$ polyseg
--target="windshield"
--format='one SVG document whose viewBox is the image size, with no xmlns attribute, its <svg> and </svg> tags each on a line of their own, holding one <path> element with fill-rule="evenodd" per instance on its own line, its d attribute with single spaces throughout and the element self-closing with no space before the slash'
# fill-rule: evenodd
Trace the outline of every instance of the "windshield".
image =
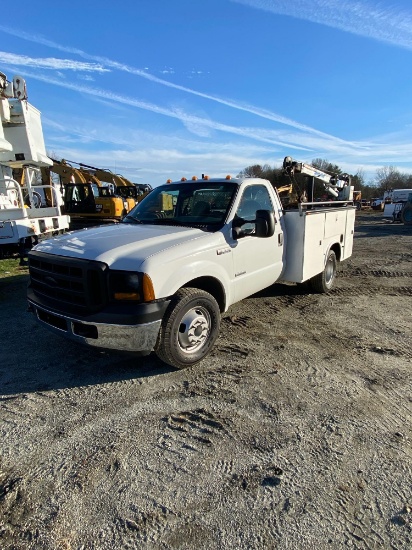
<svg viewBox="0 0 412 550">
<path fill-rule="evenodd" d="M 164 185 L 153 190 L 123 219 L 124 223 L 144 223 L 170 225 L 195 226 L 201 226 L 211 230 L 222 227 L 226 219 L 232 200 L 238 187 L 236 183 L 228 180 L 224 182 L 196 181 Z"/>
<path fill-rule="evenodd" d="M 138 195 L 138 191 L 136 187 L 128 186 L 121 187 L 123 186 L 117 186 L 117 194 L 124 198 L 136 198 Z"/>
</svg>

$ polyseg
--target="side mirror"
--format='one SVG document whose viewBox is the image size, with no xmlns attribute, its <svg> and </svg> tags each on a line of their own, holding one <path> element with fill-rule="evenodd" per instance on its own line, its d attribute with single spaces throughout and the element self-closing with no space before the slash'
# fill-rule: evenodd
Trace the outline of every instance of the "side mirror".
<svg viewBox="0 0 412 550">
<path fill-rule="evenodd" d="M 275 217 L 273 212 L 269 210 L 257 210 L 256 214 L 255 225 L 256 227 L 255 231 L 254 236 L 262 238 L 267 238 L 273 236 L 275 232 Z"/>
<path fill-rule="evenodd" d="M 251 236 L 261 238 L 267 238 L 273 236 L 275 229 L 276 220 L 273 212 L 269 210 L 257 210 L 255 220 L 247 220 L 240 218 L 238 218 L 234 221 L 232 226 L 233 238 L 237 240 L 238 239 L 247 236 Z M 254 229 L 246 231 L 242 228 L 245 224 L 254 225 Z"/>
<path fill-rule="evenodd" d="M 243 230 L 242 228 L 245 223 L 248 223 L 243 218 L 237 217 L 236 218 L 232 224 L 232 234 L 234 239 L 237 240 L 242 237 L 246 236 L 246 234 Z"/>
</svg>

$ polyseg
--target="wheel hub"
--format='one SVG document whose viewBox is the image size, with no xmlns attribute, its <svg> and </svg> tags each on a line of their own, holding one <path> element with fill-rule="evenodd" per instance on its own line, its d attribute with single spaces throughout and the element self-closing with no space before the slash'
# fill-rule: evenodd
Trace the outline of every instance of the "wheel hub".
<svg viewBox="0 0 412 550">
<path fill-rule="evenodd" d="M 334 276 L 334 265 L 332 260 L 328 260 L 328 261 L 325 267 L 325 279 L 327 284 L 328 284 L 333 280 Z"/>
<path fill-rule="evenodd" d="M 191 310 L 185 314 L 180 324 L 179 331 L 179 344 L 183 350 L 192 352 L 196 349 L 202 346 L 207 339 L 210 331 L 210 323 L 206 312 L 201 308 L 197 308 Z"/>
</svg>

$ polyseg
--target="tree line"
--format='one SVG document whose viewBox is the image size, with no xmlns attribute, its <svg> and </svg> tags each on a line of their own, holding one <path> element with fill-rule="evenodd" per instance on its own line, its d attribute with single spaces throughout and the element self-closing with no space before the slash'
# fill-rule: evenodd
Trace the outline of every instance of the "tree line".
<svg viewBox="0 0 412 550">
<path fill-rule="evenodd" d="M 363 171 L 360 169 L 354 174 L 350 174 L 352 183 L 356 191 L 362 191 L 362 198 L 368 200 L 383 196 L 384 192 L 391 189 L 412 188 L 412 174 L 403 173 L 393 166 L 383 166 L 377 170 L 374 179 L 366 184 Z M 247 167 L 240 172 L 237 177 L 255 177 L 267 179 L 277 188 L 290 184 L 290 179 L 288 175 L 284 173 L 282 167 L 271 166 L 267 164 L 263 165 L 256 164 Z M 345 172 L 336 164 L 334 164 L 325 159 L 316 158 L 309 164 L 331 175 L 341 175 Z M 295 174 L 296 185 L 302 189 L 305 189 L 305 177 L 300 174 Z M 324 194 L 324 189 L 321 183 L 315 181 L 315 194 L 320 195 Z"/>
</svg>

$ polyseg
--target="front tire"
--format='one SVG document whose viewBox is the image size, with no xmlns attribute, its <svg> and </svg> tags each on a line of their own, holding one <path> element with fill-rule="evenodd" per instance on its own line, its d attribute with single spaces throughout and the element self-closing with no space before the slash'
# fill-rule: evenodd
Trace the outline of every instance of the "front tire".
<svg viewBox="0 0 412 550">
<path fill-rule="evenodd" d="M 155 348 L 155 352 L 160 359 L 166 363 L 180 369 L 188 367 L 201 361 L 211 350 L 219 334 L 220 320 L 220 311 L 217 303 L 213 296 L 206 292 L 195 288 L 181 288 L 172 299 L 162 321 L 158 341 Z"/>
<path fill-rule="evenodd" d="M 334 251 L 330 250 L 328 254 L 324 270 L 319 274 L 310 279 L 309 282 L 310 288 L 314 291 L 320 293 L 327 293 L 333 287 L 336 276 L 337 268 L 337 259 Z"/>
</svg>

